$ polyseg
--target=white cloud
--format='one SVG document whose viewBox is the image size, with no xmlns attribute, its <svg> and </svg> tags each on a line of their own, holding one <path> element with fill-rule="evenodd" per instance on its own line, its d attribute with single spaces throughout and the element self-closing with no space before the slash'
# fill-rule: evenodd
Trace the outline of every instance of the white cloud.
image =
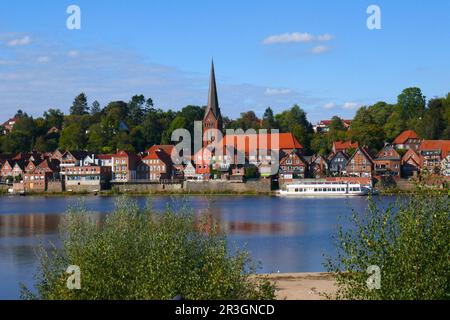
<svg viewBox="0 0 450 320">
<path fill-rule="evenodd" d="M 292 90 L 284 88 L 267 88 L 265 92 L 265 95 L 271 96 L 272 95 L 284 95 L 292 93 Z"/>
<path fill-rule="evenodd" d="M 67 52 L 67 55 L 72 58 L 78 57 L 79 56 L 79 52 L 76 50 L 71 50 Z"/>
<path fill-rule="evenodd" d="M 322 45 L 318 45 L 320 46 L 316 46 L 311 49 L 311 52 L 314 54 L 321 54 L 326 52 L 330 50 L 330 48 L 326 46 Z"/>
<path fill-rule="evenodd" d="M 31 43 L 31 37 L 29 36 L 25 36 L 23 37 L 9 40 L 7 43 L 7 45 L 11 47 L 18 46 L 27 45 Z"/>
<path fill-rule="evenodd" d="M 36 61 L 39 63 L 46 63 L 50 62 L 50 57 L 46 56 L 42 56 L 38 57 Z"/>
<path fill-rule="evenodd" d="M 291 33 L 286 33 L 277 35 L 273 35 L 268 37 L 263 40 L 263 44 L 268 45 L 280 43 L 302 43 L 318 41 L 329 41 L 334 37 L 330 34 L 324 34 L 316 36 L 312 34 L 305 32 L 295 32 Z"/>
<path fill-rule="evenodd" d="M 333 36 L 332 35 L 327 33 L 328 34 L 319 35 L 317 38 L 318 41 L 329 41 L 333 39 Z"/>
<path fill-rule="evenodd" d="M 345 102 L 343 105 L 343 109 L 354 109 L 361 105 L 360 104 L 355 102 Z"/>
<path fill-rule="evenodd" d="M 332 109 L 336 107 L 336 104 L 332 102 L 328 102 L 330 103 L 327 103 L 324 105 L 323 106 L 324 109 Z"/>
</svg>

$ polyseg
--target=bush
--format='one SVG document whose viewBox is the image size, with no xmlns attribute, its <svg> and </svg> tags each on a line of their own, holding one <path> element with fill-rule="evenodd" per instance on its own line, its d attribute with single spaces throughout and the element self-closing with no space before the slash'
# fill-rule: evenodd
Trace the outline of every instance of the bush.
<svg viewBox="0 0 450 320">
<path fill-rule="evenodd" d="M 23 286 L 22 297 L 28 299 L 169 299 L 180 293 L 187 299 L 274 299 L 274 286 L 266 279 L 256 279 L 250 275 L 256 270 L 247 252 L 236 249 L 231 254 L 225 238 L 219 231 L 218 228 L 203 217 L 198 218 L 185 205 L 173 203 L 163 212 L 155 212 L 148 204 L 144 209 L 140 209 L 136 202 L 128 198 L 119 198 L 115 211 L 107 216 L 104 222 L 97 221 L 83 209 L 77 208 L 70 209 L 62 230 L 62 244 L 59 248 L 54 245 L 49 253 L 41 244 L 39 252 L 40 264 L 36 285 L 37 295 Z M 66 284 L 68 276 L 65 271 L 69 265 L 79 266 L 81 271 L 81 290 L 68 290 Z"/>
<path fill-rule="evenodd" d="M 335 259 L 327 258 L 325 265 L 329 272 L 333 272 L 337 285 L 337 299 L 450 299 L 450 208 L 448 196 L 422 191 L 403 201 L 384 209 L 371 198 L 368 210 L 360 215 L 353 211 L 350 223 L 346 228 L 341 224 L 336 238 L 337 254 Z M 367 280 L 370 274 L 366 273 L 367 268 L 372 265 L 379 266 L 381 273 L 381 289 L 368 289 Z"/>
</svg>

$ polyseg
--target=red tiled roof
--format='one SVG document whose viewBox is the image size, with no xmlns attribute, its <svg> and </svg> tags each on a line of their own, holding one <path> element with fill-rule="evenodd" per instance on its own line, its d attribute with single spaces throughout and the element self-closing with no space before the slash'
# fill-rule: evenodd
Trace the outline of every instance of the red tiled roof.
<svg viewBox="0 0 450 320">
<path fill-rule="evenodd" d="M 1 126 L 8 127 L 9 127 L 9 123 L 12 122 L 16 122 L 17 120 L 17 118 L 11 118 L 9 119 L 2 124 Z"/>
<path fill-rule="evenodd" d="M 331 124 L 332 120 L 321 120 L 320 123 L 321 124 L 328 126 Z M 352 120 L 342 120 L 343 123 L 347 125 L 350 125 L 352 122 Z"/>
<path fill-rule="evenodd" d="M 353 148 L 355 149 L 359 147 L 359 143 L 358 142 L 344 141 L 336 141 L 334 142 L 333 143 L 333 149 L 337 151 L 342 150 Z"/>
<path fill-rule="evenodd" d="M 420 146 L 420 150 L 422 151 L 431 150 L 441 150 L 441 154 L 445 157 L 450 151 L 450 140 L 423 140 Z"/>
<path fill-rule="evenodd" d="M 250 152 L 249 151 L 249 141 L 256 138 L 257 147 L 259 150 L 260 137 L 265 136 L 261 142 L 267 145 L 267 150 L 271 149 L 272 143 L 278 138 L 278 147 L 280 150 L 293 149 L 301 150 L 303 147 L 300 143 L 295 137 L 292 133 L 280 133 L 276 134 L 274 133 L 270 133 L 266 135 L 255 134 L 257 135 L 252 135 L 226 135 L 223 140 L 224 145 L 230 146 L 234 146 L 237 148 L 241 147 L 238 142 L 244 136 L 246 141 L 245 145 L 246 153 Z M 267 143 L 264 143 L 264 138 Z"/>
<path fill-rule="evenodd" d="M 166 154 L 170 156 L 172 152 L 172 150 L 176 147 L 173 145 L 154 145 L 147 150 L 146 149 L 146 153 L 150 154 L 158 150 L 159 149 L 166 153 Z"/>
<path fill-rule="evenodd" d="M 393 143 L 394 144 L 402 144 L 406 143 L 408 139 L 419 139 L 418 135 L 414 131 L 410 130 L 407 130 L 403 132 L 398 136 L 397 136 Z"/>
</svg>

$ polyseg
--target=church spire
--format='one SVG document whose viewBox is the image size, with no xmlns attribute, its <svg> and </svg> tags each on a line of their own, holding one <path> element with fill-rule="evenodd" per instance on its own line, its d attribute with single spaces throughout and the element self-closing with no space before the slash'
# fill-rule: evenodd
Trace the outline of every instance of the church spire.
<svg viewBox="0 0 450 320">
<path fill-rule="evenodd" d="M 217 93 L 217 89 L 216 84 L 214 66 L 214 61 L 212 61 L 209 88 L 208 99 L 208 103 L 205 115 L 206 116 L 210 110 L 211 110 L 216 118 L 217 119 L 220 115 L 220 111 Z"/>
</svg>

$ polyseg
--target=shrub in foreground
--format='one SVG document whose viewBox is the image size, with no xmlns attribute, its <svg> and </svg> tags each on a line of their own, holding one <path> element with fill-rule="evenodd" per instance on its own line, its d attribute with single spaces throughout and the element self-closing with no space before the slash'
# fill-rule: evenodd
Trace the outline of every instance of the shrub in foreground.
<svg viewBox="0 0 450 320">
<path fill-rule="evenodd" d="M 441 195 L 424 190 L 385 209 L 370 198 L 369 207 L 365 213 L 353 213 L 348 225 L 340 225 L 336 239 L 337 255 L 335 259 L 328 257 L 325 263 L 328 271 L 334 273 L 337 286 L 336 299 L 450 299 L 450 204 L 448 195 Z M 367 281 L 370 276 L 367 272 L 368 266 L 378 266 L 380 271 L 380 285 L 379 289 L 367 285 Z"/>
<path fill-rule="evenodd" d="M 40 264 L 35 285 L 36 295 L 26 288 L 22 288 L 22 298 L 30 299 L 170 299 L 179 294 L 188 299 L 274 299 L 274 285 L 266 279 L 251 277 L 255 270 L 255 266 L 247 252 L 239 249 L 229 250 L 225 237 L 211 221 L 203 217 L 197 217 L 184 205 L 171 205 L 163 212 L 155 212 L 148 204 L 144 209 L 140 209 L 136 202 L 128 198 L 120 198 L 114 212 L 106 216 L 105 221 L 100 222 L 80 208 L 70 208 L 62 230 L 61 244 L 47 251 L 42 245 L 39 251 Z M 79 266 L 81 273 L 81 290 L 69 290 L 66 284 L 69 276 L 65 271 L 69 265 Z"/>
</svg>

